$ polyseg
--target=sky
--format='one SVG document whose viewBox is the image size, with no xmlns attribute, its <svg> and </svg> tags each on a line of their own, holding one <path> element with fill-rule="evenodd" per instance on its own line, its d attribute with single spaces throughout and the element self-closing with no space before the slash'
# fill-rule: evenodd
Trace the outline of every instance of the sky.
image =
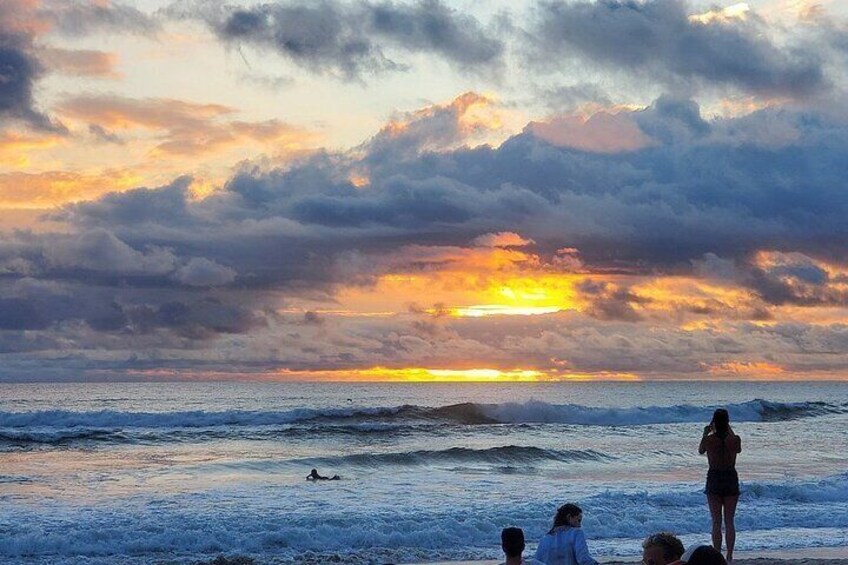
<svg viewBox="0 0 848 565">
<path fill-rule="evenodd" d="M 444 0 L 286 0 L 224 3 L 210 0 L 3 0 L 0 4 L 0 381 L 225 380 L 510 381 L 716 379 L 848 379 L 848 4 L 837 0 L 752 0 L 741 2 L 685 0 L 448 1 Z"/>
</svg>

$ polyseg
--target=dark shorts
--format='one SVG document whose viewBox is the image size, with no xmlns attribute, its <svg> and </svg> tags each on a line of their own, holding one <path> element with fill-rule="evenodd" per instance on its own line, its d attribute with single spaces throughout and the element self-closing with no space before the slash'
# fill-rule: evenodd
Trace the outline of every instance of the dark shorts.
<svg viewBox="0 0 848 565">
<path fill-rule="evenodd" d="M 709 469 L 704 492 L 708 495 L 727 496 L 738 496 L 740 492 L 738 475 L 735 469 Z"/>
</svg>

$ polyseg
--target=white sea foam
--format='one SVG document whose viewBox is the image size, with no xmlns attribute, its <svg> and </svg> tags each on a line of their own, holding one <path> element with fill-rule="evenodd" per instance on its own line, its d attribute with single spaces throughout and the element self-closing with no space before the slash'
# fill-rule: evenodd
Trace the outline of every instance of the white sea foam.
<svg viewBox="0 0 848 565">
<path fill-rule="evenodd" d="M 27 556 L 55 562 L 67 557 L 99 558 L 114 555 L 137 557 L 189 556 L 193 559 L 220 552 L 271 557 L 290 562 L 303 562 L 308 554 L 325 560 L 334 555 L 347 563 L 409 561 L 429 556 L 448 559 L 496 557 L 499 528 L 515 523 L 525 528 L 531 546 L 549 526 L 550 504 L 542 502 L 510 502 L 493 497 L 481 504 L 472 499 L 424 501 L 411 492 L 405 493 L 402 505 L 358 499 L 358 503 L 328 506 L 315 497 L 315 490 L 295 489 L 269 500 L 259 492 L 215 492 L 202 495 L 160 497 L 156 500 L 136 498 L 95 508 L 51 503 L 29 509 L 5 505 L 0 511 L 4 534 L 0 542 L 0 557 L 5 562 Z M 666 529 L 691 537 L 703 532 L 707 516 L 702 494 L 693 488 L 670 491 L 661 488 L 638 491 L 607 490 L 581 500 L 585 514 L 584 527 L 591 542 L 611 553 L 625 553 L 649 532 Z M 815 482 L 751 485 L 743 491 L 738 525 L 742 549 L 749 539 L 764 539 L 768 532 L 815 528 L 819 546 L 842 543 L 848 528 L 848 508 L 843 503 L 848 497 L 848 477 L 841 475 Z M 797 511 L 798 493 L 816 493 L 829 492 Z M 322 507 L 321 520 L 316 520 L 315 510 Z"/>
</svg>

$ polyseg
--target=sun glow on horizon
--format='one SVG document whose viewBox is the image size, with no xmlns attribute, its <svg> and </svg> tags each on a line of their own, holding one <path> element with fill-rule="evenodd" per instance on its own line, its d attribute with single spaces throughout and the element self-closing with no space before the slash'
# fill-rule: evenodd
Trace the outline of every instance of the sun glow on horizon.
<svg viewBox="0 0 848 565">
<path fill-rule="evenodd" d="M 416 367 L 396 368 L 378 366 L 364 369 L 343 369 L 320 371 L 299 371 L 284 369 L 277 372 L 276 376 L 291 378 L 302 378 L 310 380 L 339 381 L 388 382 L 547 382 L 570 381 L 638 381 L 643 379 L 635 373 L 602 371 L 595 373 L 562 371 L 556 370 L 475 368 L 461 369 Z"/>
<path fill-rule="evenodd" d="M 520 315 L 525 316 L 549 314 L 559 312 L 562 308 L 555 306 L 520 306 L 496 304 L 488 304 L 484 305 L 475 305 L 464 307 L 451 308 L 450 313 L 458 317 L 479 317 L 513 315 Z"/>
</svg>

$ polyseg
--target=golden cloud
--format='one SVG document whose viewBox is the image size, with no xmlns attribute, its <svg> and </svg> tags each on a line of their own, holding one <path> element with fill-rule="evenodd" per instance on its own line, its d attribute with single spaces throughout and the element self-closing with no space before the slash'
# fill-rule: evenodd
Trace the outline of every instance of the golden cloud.
<svg viewBox="0 0 848 565">
<path fill-rule="evenodd" d="M 0 134 L 0 165 L 7 165 L 15 169 L 26 166 L 30 164 L 30 159 L 29 152 L 39 150 L 47 149 L 55 146 L 64 143 L 64 139 L 56 134 L 38 135 L 23 134 L 9 131 Z"/>
<path fill-rule="evenodd" d="M 126 190 L 140 184 L 142 178 L 138 173 L 128 169 L 116 169 L 91 174 L 59 171 L 31 174 L 19 172 L 0 174 L 0 207 L 16 209 L 32 209 L 49 208 L 65 203 L 95 198 L 110 192 Z"/>
</svg>

